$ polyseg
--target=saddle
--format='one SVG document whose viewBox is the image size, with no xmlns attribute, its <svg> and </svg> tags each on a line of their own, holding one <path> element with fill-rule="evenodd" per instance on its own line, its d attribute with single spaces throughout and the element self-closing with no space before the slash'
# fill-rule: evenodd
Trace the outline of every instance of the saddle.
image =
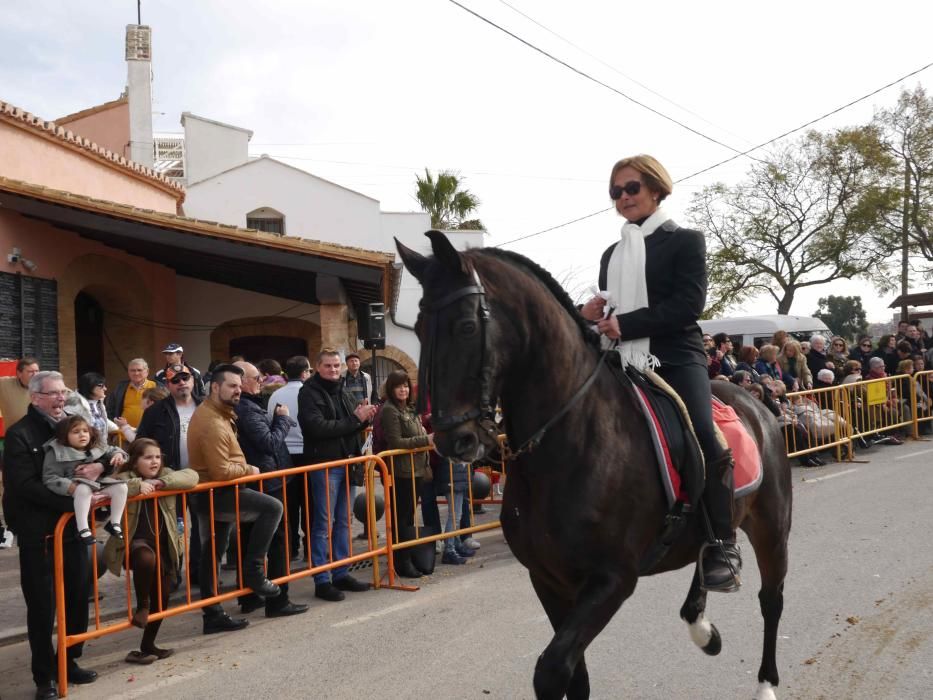
<svg viewBox="0 0 933 700">
<path fill-rule="evenodd" d="M 607 364 L 620 383 L 630 386 L 645 418 L 659 469 L 659 476 L 667 498 L 669 510 L 659 537 L 646 553 L 640 565 L 641 573 L 649 572 L 664 556 L 685 527 L 688 515 L 696 510 L 705 486 L 705 461 L 685 405 L 673 390 L 659 375 L 650 371 L 643 373 L 631 367 L 622 368 L 612 352 Z M 714 425 L 721 444 L 731 449 L 734 461 L 735 498 L 750 494 L 760 486 L 763 475 L 760 454 L 756 443 L 732 407 L 711 395 Z"/>
</svg>

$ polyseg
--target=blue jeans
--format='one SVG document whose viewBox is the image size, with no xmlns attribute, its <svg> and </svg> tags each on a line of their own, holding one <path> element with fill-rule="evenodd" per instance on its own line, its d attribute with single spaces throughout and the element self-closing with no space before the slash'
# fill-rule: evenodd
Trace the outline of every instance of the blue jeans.
<svg viewBox="0 0 933 700">
<path fill-rule="evenodd" d="M 448 513 L 445 528 L 445 532 L 450 532 L 455 529 L 458 529 L 465 502 L 467 502 L 467 484 L 455 484 L 453 488 L 453 499 L 450 498 L 450 491 L 449 486 L 446 493 L 448 500 Z M 445 552 L 454 553 L 460 544 L 458 537 L 450 537 L 445 540 Z"/>
<path fill-rule="evenodd" d="M 313 510 L 311 532 L 311 556 L 314 567 L 328 562 L 348 558 L 350 550 L 350 537 L 348 520 L 349 504 L 354 501 L 356 486 L 350 485 L 348 498 L 346 495 L 346 467 L 335 467 L 327 470 L 312 471 L 309 475 L 313 497 Z M 320 572 L 314 576 L 315 584 L 322 584 L 345 577 L 349 571 L 345 565 L 329 571 Z M 328 551 L 328 531 L 332 526 L 331 537 L 332 551 Z"/>
</svg>

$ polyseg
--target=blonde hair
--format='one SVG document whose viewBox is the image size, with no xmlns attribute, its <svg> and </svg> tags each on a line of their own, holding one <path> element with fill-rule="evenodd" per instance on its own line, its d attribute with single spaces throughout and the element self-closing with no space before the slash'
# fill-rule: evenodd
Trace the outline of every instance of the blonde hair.
<svg viewBox="0 0 933 700">
<path fill-rule="evenodd" d="M 769 344 L 764 344 L 759 349 L 759 357 L 766 362 L 771 363 L 776 362 L 778 351 L 779 350 L 777 346 Z"/>
<path fill-rule="evenodd" d="M 620 170 L 626 167 L 630 167 L 636 170 L 643 176 L 644 184 L 653 192 L 659 194 L 658 201 L 662 201 L 672 193 L 673 187 L 672 178 L 662 164 L 652 156 L 645 154 L 641 154 L 620 159 L 613 167 L 610 174 L 609 187 L 613 187 L 615 177 Z"/>
<path fill-rule="evenodd" d="M 904 359 L 899 362 L 897 368 L 897 374 L 912 374 L 914 370 L 914 364 L 912 359 Z"/>
</svg>

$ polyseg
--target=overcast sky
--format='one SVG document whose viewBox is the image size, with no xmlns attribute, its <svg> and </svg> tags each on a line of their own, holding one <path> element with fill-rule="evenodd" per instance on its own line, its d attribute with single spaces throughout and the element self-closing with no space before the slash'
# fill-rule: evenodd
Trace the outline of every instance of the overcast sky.
<svg viewBox="0 0 933 700">
<path fill-rule="evenodd" d="M 483 204 L 478 213 L 489 230 L 488 244 L 498 244 L 606 209 L 608 171 L 617 158 L 643 151 L 657 156 L 676 180 L 730 156 L 733 152 L 685 130 L 554 62 L 446 0 L 334 1 L 143 0 L 142 20 L 153 28 L 155 130 L 180 132 L 179 113 L 187 111 L 254 130 L 250 153 L 268 154 L 380 200 L 384 211 L 415 210 L 413 175 L 425 168 L 458 170 Z M 740 151 L 833 110 L 933 61 L 933 2 L 892 5 L 875 2 L 620 2 L 525 0 L 461 0 L 464 5 L 617 90 Z M 0 34 L 0 98 L 50 120 L 118 97 L 127 79 L 123 51 L 125 25 L 136 21 L 136 0 L 4 2 Z M 508 246 L 538 261 L 576 292 L 594 282 L 600 253 L 617 237 L 622 220 L 611 211 Z M 875 109 L 893 105 L 901 88 L 933 84 L 933 67 L 815 125 L 822 130 L 868 122 Z M 791 313 L 811 315 L 819 296 L 860 293 L 871 321 L 888 319 L 891 296 L 881 298 L 863 283 L 840 283 L 799 293 Z M 679 222 L 694 191 L 715 181 L 737 183 L 750 161 L 743 158 L 676 186 L 667 208 Z M 776 303 L 765 297 L 744 307 L 746 313 L 773 313 Z"/>
</svg>

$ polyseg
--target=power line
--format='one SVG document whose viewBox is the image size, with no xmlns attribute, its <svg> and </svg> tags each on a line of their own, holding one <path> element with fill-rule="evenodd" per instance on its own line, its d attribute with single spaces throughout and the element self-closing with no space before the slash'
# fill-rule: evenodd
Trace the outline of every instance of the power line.
<svg viewBox="0 0 933 700">
<path fill-rule="evenodd" d="M 573 48 L 596 61 L 605 67 L 664 101 L 693 116 L 705 123 L 724 132 L 748 142 L 748 140 L 730 132 L 726 129 L 709 121 L 701 115 L 674 101 L 620 70 L 614 66 L 536 20 L 505 0 L 499 0 L 500 3 Z"/>
<path fill-rule="evenodd" d="M 764 147 L 812 125 L 873 96 L 884 90 L 889 88 L 932 67 L 933 61 L 872 91 L 801 125 L 753 147 L 747 151 L 736 155 L 678 179 L 673 182 L 678 184 L 730 162 L 750 152 Z M 609 210 L 612 207 L 530 234 L 497 245 L 504 245 L 523 240 L 578 222 Z"/>
<path fill-rule="evenodd" d="M 799 131 L 881 92 L 933 66 L 933 61 L 901 77 L 896 79 L 877 89 L 850 102 L 792 129 L 734 156 L 702 169 L 680 179 L 675 182 L 682 182 L 734 160 L 742 156 L 771 144 L 789 135 Z"/>
<path fill-rule="evenodd" d="M 567 222 L 562 223 L 540 231 L 522 236 L 511 240 L 496 244 L 491 247 L 498 247 L 506 245 L 530 238 L 560 228 L 564 227 L 609 211 L 613 208 L 608 206 L 608 208 L 599 210 Z"/>
<path fill-rule="evenodd" d="M 594 77 L 582 70 L 559 58 L 465 6 L 456 0 L 448 0 L 453 4 L 482 21 L 513 38 L 526 46 L 586 79 L 611 91 L 642 108 L 704 139 L 741 155 L 747 155 L 748 151 L 742 153 L 735 148 L 695 129 L 684 123 L 639 101 L 618 89 Z"/>
</svg>

